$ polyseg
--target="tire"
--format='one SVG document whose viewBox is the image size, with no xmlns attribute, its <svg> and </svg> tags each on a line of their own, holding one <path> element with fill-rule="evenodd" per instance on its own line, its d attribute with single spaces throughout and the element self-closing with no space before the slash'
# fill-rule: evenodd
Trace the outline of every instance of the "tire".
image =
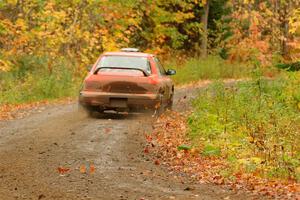
<svg viewBox="0 0 300 200">
<path fill-rule="evenodd" d="M 172 110 L 173 108 L 173 101 L 170 101 L 167 106 L 166 108 L 169 110 Z"/>
<path fill-rule="evenodd" d="M 166 109 L 171 110 L 172 110 L 173 106 L 173 93 L 170 98 L 166 107 Z"/>
<path fill-rule="evenodd" d="M 160 103 L 158 107 L 153 110 L 153 116 L 158 117 L 165 111 L 165 107 L 162 102 L 162 94 L 160 97 Z"/>
<path fill-rule="evenodd" d="M 84 113 L 85 114 L 89 117 L 93 117 L 95 112 L 97 111 L 97 107 L 93 106 L 91 106 L 85 105 L 85 106 L 79 103 L 78 104 L 78 110 L 80 113 Z"/>
</svg>

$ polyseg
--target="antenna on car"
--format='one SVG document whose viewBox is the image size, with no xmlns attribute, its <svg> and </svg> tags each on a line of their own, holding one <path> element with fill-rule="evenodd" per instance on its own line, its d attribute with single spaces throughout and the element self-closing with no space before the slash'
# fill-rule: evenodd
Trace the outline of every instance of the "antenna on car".
<svg viewBox="0 0 300 200">
<path fill-rule="evenodd" d="M 121 51 L 126 52 L 139 52 L 139 49 L 137 48 L 122 48 Z"/>
</svg>

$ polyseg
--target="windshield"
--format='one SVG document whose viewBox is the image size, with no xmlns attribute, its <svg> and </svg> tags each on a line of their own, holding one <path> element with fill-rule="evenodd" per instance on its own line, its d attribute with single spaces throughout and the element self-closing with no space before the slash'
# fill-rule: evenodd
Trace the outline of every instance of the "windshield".
<svg viewBox="0 0 300 200">
<path fill-rule="evenodd" d="M 104 56 L 104 58 L 103 56 L 98 64 L 97 63 L 97 68 L 103 68 L 101 67 L 107 68 L 105 67 L 114 68 L 124 68 L 141 69 L 145 71 L 149 74 L 151 74 L 151 69 L 150 64 L 147 58 L 145 57 L 124 56 L 123 56 Z"/>
</svg>

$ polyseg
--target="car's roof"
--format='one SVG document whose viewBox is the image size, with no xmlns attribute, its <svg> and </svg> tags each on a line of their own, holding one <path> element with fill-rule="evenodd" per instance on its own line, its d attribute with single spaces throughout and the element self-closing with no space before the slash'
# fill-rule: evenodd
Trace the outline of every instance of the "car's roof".
<svg viewBox="0 0 300 200">
<path fill-rule="evenodd" d="M 125 52 L 119 51 L 121 52 L 107 52 L 102 54 L 105 56 L 129 56 L 142 57 L 146 57 L 153 56 L 153 54 L 151 54 L 140 52 Z"/>
</svg>

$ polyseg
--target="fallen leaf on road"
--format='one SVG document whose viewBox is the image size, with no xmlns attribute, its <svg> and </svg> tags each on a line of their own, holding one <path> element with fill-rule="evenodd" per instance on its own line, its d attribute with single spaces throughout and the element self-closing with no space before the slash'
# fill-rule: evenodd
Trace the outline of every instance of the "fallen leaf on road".
<svg viewBox="0 0 300 200">
<path fill-rule="evenodd" d="M 83 165 L 81 166 L 80 167 L 80 172 L 82 173 L 86 173 L 86 167 L 87 166 Z"/>
<path fill-rule="evenodd" d="M 91 174 L 95 172 L 95 166 L 94 165 L 90 165 L 90 172 Z"/>
<path fill-rule="evenodd" d="M 60 174 L 64 174 L 70 171 L 70 169 L 69 168 L 59 167 L 57 169 Z"/>
<path fill-rule="evenodd" d="M 150 142 L 152 141 L 152 137 L 149 135 L 147 135 L 145 136 L 147 141 Z"/>
<path fill-rule="evenodd" d="M 105 128 L 105 133 L 107 134 L 111 132 L 111 128 Z"/>
<path fill-rule="evenodd" d="M 155 160 L 154 164 L 155 162 L 155 165 L 160 165 L 160 161 L 159 160 Z"/>
<path fill-rule="evenodd" d="M 149 148 L 147 147 L 144 149 L 144 153 L 148 154 L 149 152 Z"/>
</svg>

